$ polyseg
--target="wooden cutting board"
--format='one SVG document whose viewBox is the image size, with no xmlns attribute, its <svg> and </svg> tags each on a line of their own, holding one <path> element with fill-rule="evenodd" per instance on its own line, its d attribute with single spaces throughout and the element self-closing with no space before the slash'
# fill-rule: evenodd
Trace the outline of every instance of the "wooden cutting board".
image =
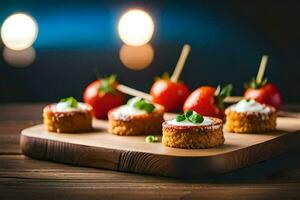
<svg viewBox="0 0 300 200">
<path fill-rule="evenodd" d="M 200 178 L 233 171 L 278 155 L 290 148 L 296 146 L 300 143 L 300 119 L 292 118 L 278 118 L 278 131 L 272 133 L 254 134 L 238 134 L 225 132 L 225 144 L 219 147 L 208 149 L 190 150 L 165 147 L 160 143 L 145 143 L 145 136 L 118 136 L 110 134 L 106 131 L 107 125 L 107 121 L 94 121 L 95 131 L 90 133 L 72 134 L 67 134 L 49 133 L 43 125 L 39 125 L 28 128 L 22 131 L 21 138 L 21 148 L 24 154 L 33 158 L 82 166 L 108 169 L 120 171 L 175 177 L 186 178 Z"/>
</svg>

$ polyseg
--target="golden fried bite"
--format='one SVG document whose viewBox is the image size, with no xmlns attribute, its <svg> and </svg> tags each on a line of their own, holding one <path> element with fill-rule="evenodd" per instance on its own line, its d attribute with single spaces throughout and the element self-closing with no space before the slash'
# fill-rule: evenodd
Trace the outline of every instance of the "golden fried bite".
<svg viewBox="0 0 300 200">
<path fill-rule="evenodd" d="M 113 134 L 123 136 L 152 135 L 161 134 L 163 121 L 164 109 L 163 107 L 159 105 L 153 104 L 143 99 L 139 98 L 133 98 L 125 105 L 116 108 L 111 110 L 108 114 L 109 126 L 108 130 Z"/>
<path fill-rule="evenodd" d="M 277 113 L 274 107 L 259 103 L 254 100 L 246 100 L 244 99 L 238 103 L 229 107 L 225 110 L 226 118 L 226 129 L 228 132 L 241 133 L 256 133 L 272 131 L 276 129 L 276 123 Z"/>
<path fill-rule="evenodd" d="M 78 102 L 74 99 L 71 100 L 67 97 L 64 102 L 61 102 L 48 105 L 43 109 L 43 117 L 44 123 L 47 127 L 48 131 L 52 132 L 63 133 L 74 133 L 87 132 L 92 130 L 92 112 L 91 114 L 92 109 L 89 105 L 82 103 Z"/>
<path fill-rule="evenodd" d="M 224 144 L 225 139 L 223 133 L 223 123 L 221 119 L 210 117 L 203 117 L 203 121 L 200 123 L 194 123 L 186 119 L 178 122 L 177 118 L 163 123 L 163 135 L 162 142 L 165 146 L 177 148 L 192 149 L 201 149 L 215 147 Z"/>
</svg>

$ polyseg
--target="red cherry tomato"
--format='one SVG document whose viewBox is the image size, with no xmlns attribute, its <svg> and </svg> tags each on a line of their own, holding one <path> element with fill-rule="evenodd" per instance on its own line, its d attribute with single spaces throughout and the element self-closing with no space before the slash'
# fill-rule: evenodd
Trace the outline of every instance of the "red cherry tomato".
<svg viewBox="0 0 300 200">
<path fill-rule="evenodd" d="M 150 93 L 152 97 L 154 102 L 163 106 L 164 106 L 166 112 L 167 111 L 176 111 L 180 109 L 185 101 L 189 94 L 189 90 L 187 86 L 184 83 L 180 82 L 175 83 L 168 80 L 162 79 L 158 79 L 160 80 L 155 81 L 151 88 Z"/>
<path fill-rule="evenodd" d="M 83 96 L 84 102 L 92 106 L 93 108 L 93 114 L 96 118 L 101 119 L 106 119 L 108 111 L 125 103 L 125 94 L 122 93 L 117 90 L 115 90 L 112 92 L 103 92 L 100 90 L 100 86 L 103 79 L 101 79 L 93 82 L 88 85 L 84 92 Z M 112 85 L 114 89 L 117 86 L 118 82 L 115 81 Z"/>
<path fill-rule="evenodd" d="M 279 90 L 275 85 L 269 83 L 265 85 L 258 89 L 248 88 L 245 93 L 244 96 L 246 98 L 250 98 L 254 99 L 258 102 L 265 104 L 270 105 L 274 107 L 278 110 L 280 107 L 282 103 L 282 98 L 281 94 Z"/>
<path fill-rule="evenodd" d="M 219 108 L 215 101 L 215 88 L 208 86 L 202 86 L 192 92 L 186 100 L 184 104 L 183 109 L 184 111 L 191 110 L 192 110 L 203 116 L 208 116 L 215 117 L 223 119 L 225 115 L 223 109 Z"/>
</svg>

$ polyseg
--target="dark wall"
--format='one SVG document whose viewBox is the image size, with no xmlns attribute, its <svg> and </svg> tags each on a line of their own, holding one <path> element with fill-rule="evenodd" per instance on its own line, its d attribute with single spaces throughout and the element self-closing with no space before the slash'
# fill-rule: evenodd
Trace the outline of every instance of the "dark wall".
<svg viewBox="0 0 300 200">
<path fill-rule="evenodd" d="M 6 61 L 0 53 L 0 102 L 32 101 L 55 101 L 62 97 L 71 95 L 80 98 L 83 90 L 88 83 L 95 79 L 95 68 L 99 71 L 100 75 L 117 74 L 120 81 L 125 84 L 145 91 L 149 90 L 154 78 L 166 71 L 171 73 L 180 53 L 183 44 L 188 43 L 193 47 L 181 77 L 192 89 L 202 85 L 213 85 L 233 83 L 235 96 L 243 93 L 243 83 L 255 76 L 263 53 L 269 55 L 269 61 L 266 73 L 269 80 L 280 87 L 283 93 L 286 102 L 300 101 L 300 61 L 299 57 L 300 35 L 300 1 L 163 1 L 64 1 L 47 1 L 0 1 L 0 22 L 2 23 L 7 16 L 16 11 L 26 12 L 34 16 L 39 25 L 39 34 L 34 47 L 36 54 L 35 60 L 31 65 L 22 68 L 13 66 Z M 122 43 L 119 38 L 116 29 L 118 19 L 123 12 L 132 7 L 139 7 L 149 12 L 155 20 L 156 29 L 151 44 L 155 52 L 154 60 L 149 67 L 141 71 L 134 71 L 127 68 L 120 62 L 119 53 Z M 4 50 L 3 44 L 0 43 L 1 50 Z"/>
</svg>

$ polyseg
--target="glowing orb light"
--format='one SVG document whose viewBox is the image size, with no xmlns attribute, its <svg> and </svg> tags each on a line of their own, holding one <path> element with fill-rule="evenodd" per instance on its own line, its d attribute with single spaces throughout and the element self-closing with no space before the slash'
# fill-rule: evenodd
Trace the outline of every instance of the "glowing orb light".
<svg viewBox="0 0 300 200">
<path fill-rule="evenodd" d="M 38 28 L 37 24 L 34 19 L 30 16 L 26 14 L 22 13 L 17 13 L 8 17 L 4 22 L 1 29 L 1 36 L 2 40 L 6 47 L 7 47 L 13 50 L 23 50 L 29 47 L 33 44 L 37 37 L 38 32 Z"/>
<path fill-rule="evenodd" d="M 5 47 L 3 51 L 3 56 L 5 61 L 10 65 L 17 68 L 23 68 L 29 66 L 34 62 L 36 55 L 35 51 L 33 47 L 30 47 L 24 50 L 18 50 L 18 51 L 10 49 L 6 47 Z"/>
<path fill-rule="evenodd" d="M 140 70 L 144 69 L 149 66 L 152 62 L 154 57 L 154 51 L 151 45 L 147 44 L 146 44 L 142 46 L 135 46 L 123 45 L 120 50 L 120 59 L 123 64 L 128 68 L 134 70 Z"/>
<path fill-rule="evenodd" d="M 136 46 L 140 46 L 145 44 L 151 40 L 154 30 L 154 23 L 150 15 L 144 11 L 135 9 L 136 10 L 131 10 L 127 12 L 120 18 L 118 26 L 118 32 L 120 37 L 122 41 L 128 45 Z"/>
</svg>

